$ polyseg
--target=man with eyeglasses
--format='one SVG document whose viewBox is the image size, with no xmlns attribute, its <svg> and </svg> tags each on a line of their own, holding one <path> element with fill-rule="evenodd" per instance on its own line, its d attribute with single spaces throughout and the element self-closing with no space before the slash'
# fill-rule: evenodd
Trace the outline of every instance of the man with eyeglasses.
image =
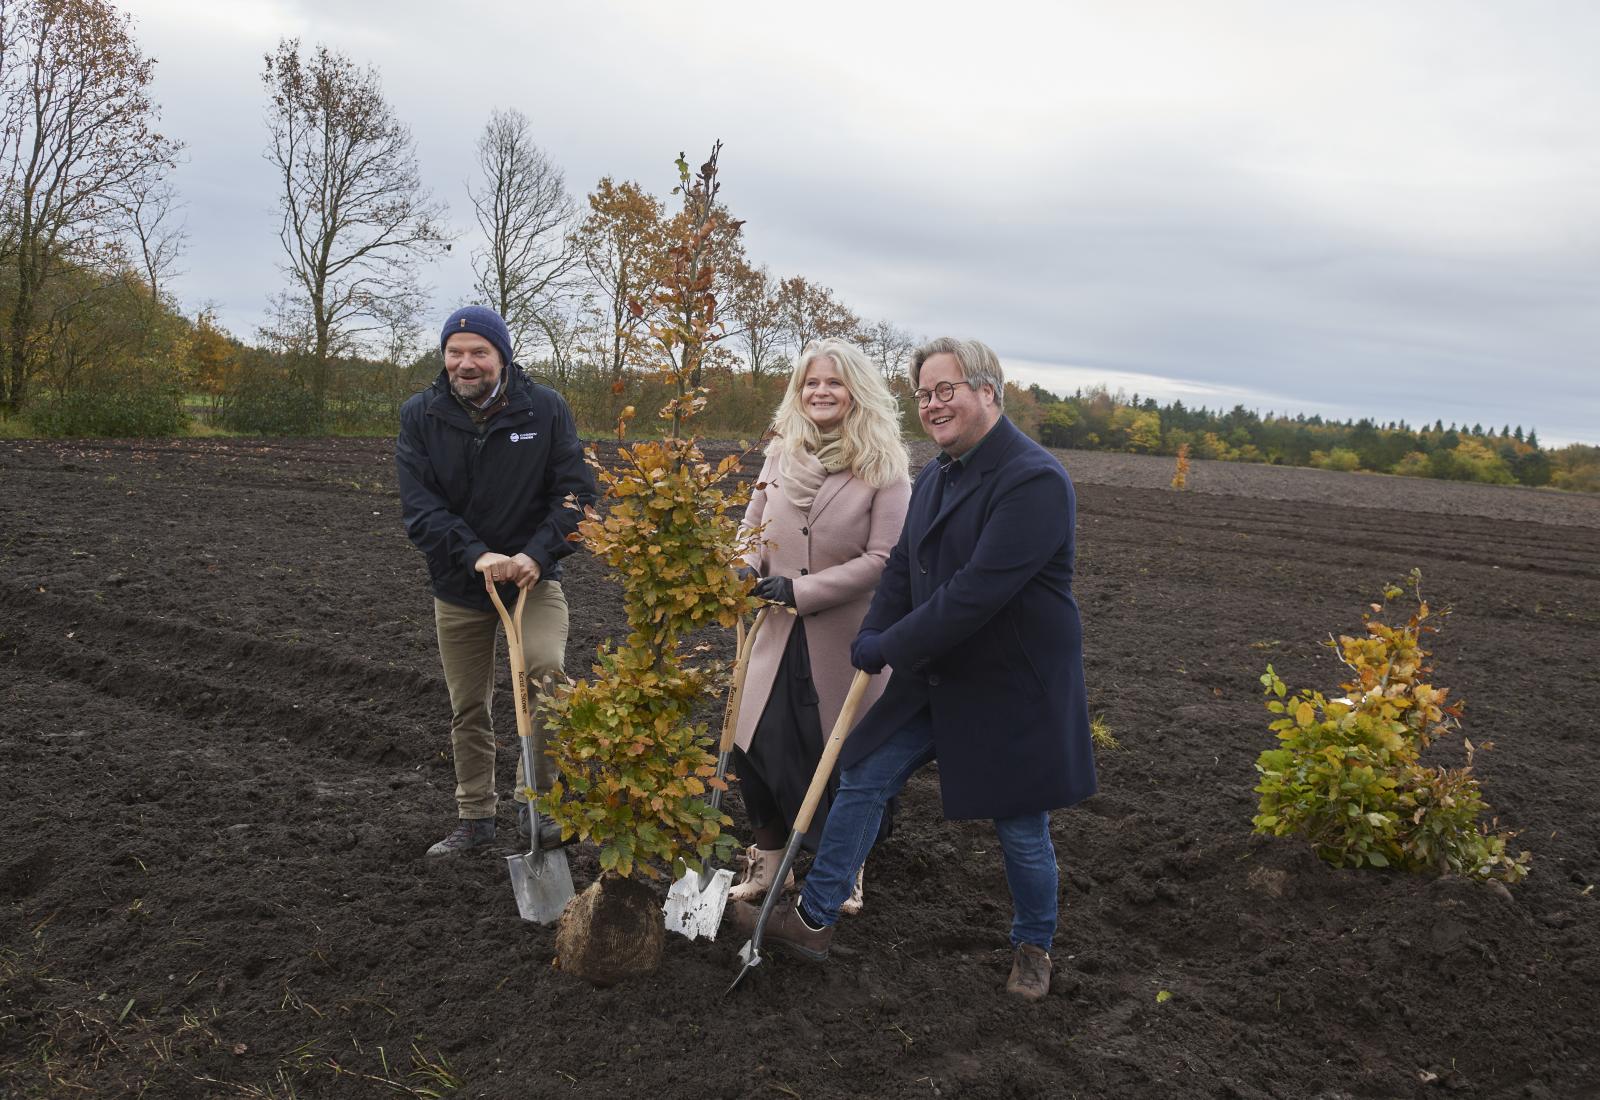
<svg viewBox="0 0 1600 1100">
<path fill-rule="evenodd" d="M 910 370 L 922 425 L 943 452 L 918 474 L 904 527 L 852 649 L 852 665 L 873 674 L 893 666 L 884 694 L 853 730 L 842 751 L 839 790 L 799 900 L 775 908 L 764 935 L 818 961 L 827 957 L 838 915 L 876 835 L 883 807 L 918 769 L 937 758 L 945 817 L 994 820 L 1014 907 L 1010 934 L 1014 960 L 1005 989 L 1024 1000 L 1037 1001 L 1049 992 L 1060 879 L 1049 831 L 1049 810 L 1074 805 L 1097 790 L 1082 660 L 1080 617 L 1070 588 L 1074 558 L 1075 494 L 1060 463 L 1003 416 L 1004 376 L 996 354 L 981 342 L 941 338 L 916 350 Z M 753 928 L 757 909 L 740 904 L 734 919 Z"/>
<path fill-rule="evenodd" d="M 451 742 L 456 778 L 457 825 L 426 852 L 429 857 L 452 856 L 493 842 L 496 831 L 496 748 L 491 719 L 498 617 L 485 588 L 486 580 L 497 583 L 507 606 L 519 587 L 529 591 L 521 625 L 526 670 L 532 684 L 562 675 L 569 613 L 560 581 L 560 559 L 572 552 L 579 512 L 566 506 L 569 496 L 581 507 L 595 502 L 596 490 L 568 405 L 556 391 L 534 382 L 513 359 L 510 331 L 500 315 L 487 307 L 467 306 L 450 315 L 440 334 L 443 369 L 429 388 L 403 404 L 396 455 L 404 524 L 409 538 L 426 557 L 434 599 L 436 634 L 452 710 Z M 556 776 L 544 749 L 543 727 L 534 720 L 535 791 L 547 792 Z M 543 848 L 560 845 L 560 828 L 545 819 L 540 840 Z M 519 833 L 529 835 L 527 806 L 518 799 Z M 524 787 L 519 754 L 517 791 Z"/>
</svg>

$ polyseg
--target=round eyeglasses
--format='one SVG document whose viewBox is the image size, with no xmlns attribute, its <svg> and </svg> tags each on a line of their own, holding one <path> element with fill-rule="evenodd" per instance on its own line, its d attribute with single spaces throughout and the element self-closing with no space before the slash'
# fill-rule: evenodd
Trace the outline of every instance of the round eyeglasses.
<svg viewBox="0 0 1600 1100">
<path fill-rule="evenodd" d="M 942 402 L 948 402 L 953 398 L 956 385 L 972 385 L 971 381 L 963 380 L 958 382 L 942 381 L 938 383 L 931 389 L 920 388 L 914 391 L 912 396 L 916 399 L 919 407 L 926 407 L 935 395 Z"/>
</svg>

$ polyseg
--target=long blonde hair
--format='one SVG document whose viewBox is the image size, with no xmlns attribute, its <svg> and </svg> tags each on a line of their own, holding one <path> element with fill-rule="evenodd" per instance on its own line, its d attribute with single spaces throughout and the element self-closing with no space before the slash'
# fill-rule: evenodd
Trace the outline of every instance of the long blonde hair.
<svg viewBox="0 0 1600 1100">
<path fill-rule="evenodd" d="M 775 435 L 767 450 L 769 456 L 820 449 L 822 433 L 803 411 L 801 394 L 808 367 L 816 358 L 831 358 L 851 395 L 851 404 L 839 429 L 844 456 L 852 473 L 877 490 L 908 479 L 909 457 L 901 436 L 898 406 L 879 370 L 858 347 L 841 339 L 829 338 L 810 342 L 799 356 L 772 422 Z"/>
</svg>

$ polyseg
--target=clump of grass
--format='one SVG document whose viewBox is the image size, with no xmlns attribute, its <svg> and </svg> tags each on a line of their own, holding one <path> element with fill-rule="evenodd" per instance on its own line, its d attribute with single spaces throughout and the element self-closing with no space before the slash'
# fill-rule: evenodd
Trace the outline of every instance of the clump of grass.
<svg viewBox="0 0 1600 1100">
<path fill-rule="evenodd" d="M 1120 749 L 1120 743 L 1115 737 L 1103 716 L 1097 716 L 1092 719 L 1090 730 L 1092 742 L 1096 748 L 1110 751 Z"/>
</svg>

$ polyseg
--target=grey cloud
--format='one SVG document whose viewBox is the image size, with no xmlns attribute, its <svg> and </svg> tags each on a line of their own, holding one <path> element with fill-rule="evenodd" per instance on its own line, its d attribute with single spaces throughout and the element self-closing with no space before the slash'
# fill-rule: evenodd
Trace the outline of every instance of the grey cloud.
<svg viewBox="0 0 1600 1100">
<path fill-rule="evenodd" d="M 1545 438 L 1596 438 L 1600 399 L 1591 350 L 1600 344 L 1600 166 L 1575 137 L 1600 106 L 1582 29 L 1600 19 L 1588 6 L 1542 3 L 1508 14 L 1491 5 L 1343 6 L 1340 18 L 1283 15 L 1282 5 L 1247 6 L 1252 33 L 1218 38 L 1242 68 L 1348 20 L 1333 48 L 1373 31 L 1360 65 L 1325 67 L 1350 85 L 1318 87 L 1304 104 L 1242 101 L 1211 110 L 1180 86 L 1101 103 L 1072 70 L 1030 76 L 1029 94 L 1064 89 L 1059 121 L 1043 118 L 1019 141 L 998 116 L 992 132 L 943 133 L 903 88 L 906 68 L 883 43 L 859 42 L 850 56 L 798 64 L 770 25 L 720 24 L 716 51 L 688 78 L 669 65 L 683 31 L 646 12 L 606 5 L 501 19 L 491 8 L 469 6 L 452 17 L 411 0 L 382 10 L 356 0 L 295 4 L 286 23 L 376 66 L 417 136 L 425 175 L 464 234 L 450 258 L 424 274 L 445 301 L 465 293 L 472 232 L 464 191 L 473 139 L 492 105 L 524 108 L 580 196 L 603 174 L 635 179 L 662 194 L 671 186 L 670 156 L 724 138 L 724 179 L 757 261 L 829 284 L 868 318 L 885 317 L 916 333 L 970 332 L 1017 359 L 1153 374 L 1340 414 L 1536 423 Z M 278 277 L 272 181 L 262 158 L 260 56 L 276 39 L 199 47 L 151 21 L 169 127 L 192 146 L 179 183 L 189 198 L 193 245 L 181 291 L 189 301 L 221 300 L 230 324 L 248 336 Z M 454 27 L 501 28 L 466 54 Z M 1155 5 L 1175 38 L 1191 8 Z M 1266 97 L 1282 66 L 1257 77 Z M 1146 93 L 1126 79 L 1116 94 Z"/>
</svg>

